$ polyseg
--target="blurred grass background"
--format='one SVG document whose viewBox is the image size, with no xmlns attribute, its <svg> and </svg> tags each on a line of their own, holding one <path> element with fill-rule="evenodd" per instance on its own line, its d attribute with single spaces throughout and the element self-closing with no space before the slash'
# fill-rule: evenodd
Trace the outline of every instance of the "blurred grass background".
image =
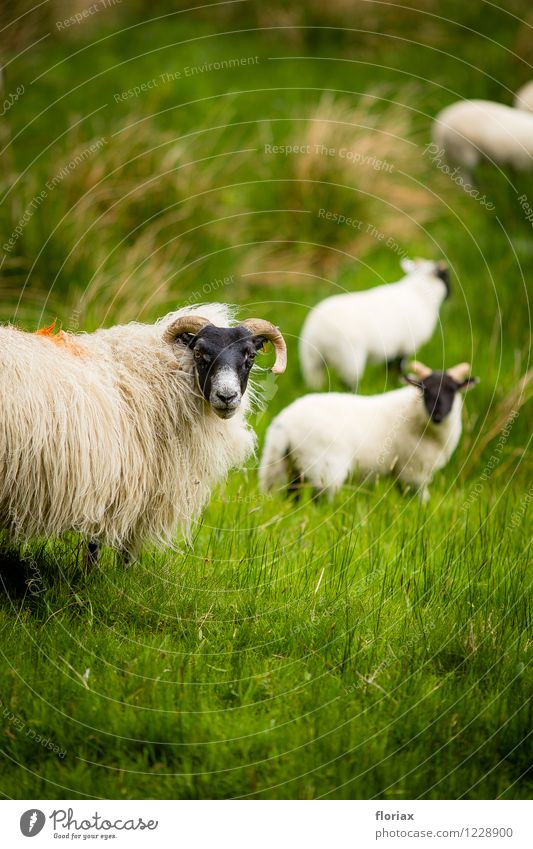
<svg viewBox="0 0 533 849">
<path fill-rule="evenodd" d="M 480 166 L 475 185 L 493 209 L 464 194 L 427 156 L 432 116 L 458 97 L 483 97 L 511 104 L 513 91 L 533 76 L 533 14 L 527 0 L 499 3 L 417 0 L 410 6 L 366 0 L 222 3 L 191 10 L 187 4 L 137 1 L 112 4 L 82 17 L 90 3 L 47 2 L 35 9 L 17 0 L 1 11 L 3 79 L 0 318 L 33 330 L 57 317 L 68 331 L 134 320 L 150 321 L 181 304 L 221 299 L 280 324 L 289 344 L 289 372 L 274 385 L 267 382 L 268 409 L 253 420 L 261 441 L 272 415 L 304 391 L 297 361 L 296 339 L 307 310 L 325 296 L 398 279 L 400 256 L 446 257 L 452 270 L 453 296 L 443 307 L 439 329 L 419 356 L 435 368 L 468 359 L 482 382 L 468 398 L 463 439 L 449 466 L 436 480 L 427 512 L 382 483 L 367 491 L 348 486 L 332 504 L 292 506 L 258 494 L 253 464 L 214 496 L 190 553 L 146 555 L 126 575 L 109 551 L 94 575 L 82 575 L 76 539 L 3 553 L 2 572 L 6 594 L 0 613 L 4 657 L 2 790 L 7 796 L 299 797 L 527 797 L 527 782 L 529 589 L 531 381 L 530 358 L 533 232 L 517 198 L 533 198 L 533 177 Z M 369 367 L 361 392 L 396 387 L 396 375 Z M 36 727 L 68 753 L 61 759 L 23 730 Z M 321 209 L 351 217 L 358 227 L 327 221 Z M 310 152 L 268 152 L 288 144 Z M 505 425 L 515 410 L 519 412 L 502 444 Z"/>
</svg>

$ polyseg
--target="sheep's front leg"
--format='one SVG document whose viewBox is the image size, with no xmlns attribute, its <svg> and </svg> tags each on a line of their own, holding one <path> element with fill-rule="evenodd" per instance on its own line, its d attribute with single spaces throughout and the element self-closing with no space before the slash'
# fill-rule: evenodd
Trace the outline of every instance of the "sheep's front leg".
<svg viewBox="0 0 533 849">
<path fill-rule="evenodd" d="M 297 503 L 300 499 L 301 495 L 304 484 L 304 479 L 302 474 L 296 475 L 290 479 L 286 489 L 288 496 L 292 498 Z"/>
<path fill-rule="evenodd" d="M 98 562 L 100 551 L 100 543 L 96 540 L 91 538 L 87 542 L 84 548 L 83 560 L 85 569 L 93 568 Z"/>
<path fill-rule="evenodd" d="M 135 558 L 134 554 L 129 550 L 122 548 L 119 552 L 119 557 L 121 562 L 124 569 L 128 569 L 132 564 Z"/>
<path fill-rule="evenodd" d="M 399 495 L 405 496 L 406 493 L 410 486 L 406 483 L 400 478 L 395 478 L 394 483 L 398 492 L 401 494 Z"/>
<path fill-rule="evenodd" d="M 139 550 L 137 548 L 135 544 L 126 543 L 116 550 L 116 563 L 121 565 L 125 570 L 134 564 L 138 559 Z"/>
<path fill-rule="evenodd" d="M 430 500 L 429 485 L 429 481 L 419 482 L 405 480 L 401 478 L 397 478 L 395 482 L 398 489 L 402 495 L 404 495 L 411 490 L 415 489 L 421 504 L 426 504 Z"/>
<path fill-rule="evenodd" d="M 386 361 L 386 367 L 388 371 L 392 371 L 397 372 L 401 374 L 403 370 L 403 363 L 406 358 L 403 356 L 400 356 L 393 358 Z"/>
<path fill-rule="evenodd" d="M 418 487 L 418 495 L 420 503 L 424 505 L 428 503 L 430 499 L 430 495 L 427 482 Z"/>
<path fill-rule="evenodd" d="M 344 467 L 341 467 L 325 481 L 323 481 L 313 487 L 312 501 L 317 501 L 324 496 L 326 497 L 328 501 L 332 501 L 337 493 L 346 481 L 347 477 L 346 471 Z"/>
</svg>

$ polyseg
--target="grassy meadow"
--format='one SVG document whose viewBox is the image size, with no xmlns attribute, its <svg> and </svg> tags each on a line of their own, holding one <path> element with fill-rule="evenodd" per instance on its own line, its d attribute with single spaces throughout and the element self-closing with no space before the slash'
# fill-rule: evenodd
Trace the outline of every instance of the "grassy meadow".
<svg viewBox="0 0 533 849">
<path fill-rule="evenodd" d="M 108 549 L 92 572 L 83 568 L 79 539 L 38 540 L 17 549 L 0 539 L 1 760 L 0 790 L 6 798 L 527 798 L 531 796 L 531 499 L 531 294 L 533 231 L 525 204 L 533 205 L 533 177 L 482 165 L 475 176 L 476 197 L 468 196 L 429 154 L 431 118 L 459 97 L 481 97 L 512 103 L 512 92 L 533 76 L 532 17 L 527 0 L 499 4 L 417 0 L 413 8 L 369 2 L 229 3 L 184 12 L 189 4 L 124 0 L 66 24 L 89 3 L 47 3 L 20 18 L 31 5 L 16 1 L 3 16 L 4 101 L 0 126 L 3 168 L 0 173 L 0 319 L 33 330 L 58 318 L 65 330 L 86 330 L 132 320 L 151 321 L 178 305 L 215 301 L 236 303 L 241 317 L 260 316 L 279 324 L 289 344 L 288 372 L 274 381 L 261 362 L 255 376 L 267 402 L 251 416 L 260 448 L 271 417 L 305 391 L 297 356 L 297 336 L 308 310 L 322 297 L 399 279 L 401 256 L 444 257 L 450 265 L 453 289 L 433 338 L 418 355 L 435 369 L 468 360 L 481 383 L 466 398 L 463 439 L 448 466 L 434 480 L 428 506 L 400 493 L 391 481 L 345 486 L 332 502 L 292 501 L 258 491 L 255 459 L 216 490 L 189 547 L 177 540 L 176 551 L 147 551 L 127 570 Z M 373 365 L 366 370 L 360 392 L 378 392 L 398 386 L 398 375 Z"/>
</svg>

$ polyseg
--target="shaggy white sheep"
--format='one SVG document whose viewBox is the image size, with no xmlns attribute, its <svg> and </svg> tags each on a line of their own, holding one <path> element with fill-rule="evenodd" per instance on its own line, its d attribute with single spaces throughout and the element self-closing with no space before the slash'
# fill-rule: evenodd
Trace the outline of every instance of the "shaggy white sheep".
<svg viewBox="0 0 533 849">
<path fill-rule="evenodd" d="M 244 419 L 250 403 L 245 392 L 255 353 L 269 339 L 276 349 L 276 373 L 285 370 L 285 345 L 279 330 L 269 323 L 254 318 L 229 329 L 230 310 L 221 304 L 198 307 L 203 318 L 186 309 L 169 314 L 154 325 L 130 324 L 86 334 L 53 333 L 51 327 L 32 335 L 10 326 L 0 327 L 0 525 L 16 539 L 58 535 L 67 530 L 80 532 L 95 542 L 134 552 L 144 541 L 170 545 L 179 527 L 186 534 L 210 496 L 212 486 L 223 479 L 232 467 L 241 465 L 254 449 L 254 435 Z"/>
<path fill-rule="evenodd" d="M 424 260 L 404 260 L 400 263 L 407 276 L 397 282 L 376 287 L 368 290 L 332 296 L 319 303 L 309 314 L 302 329 L 299 348 L 301 365 L 305 381 L 310 388 L 319 389 L 324 385 L 326 365 L 332 367 L 350 389 L 356 389 L 367 362 L 389 362 L 413 355 L 432 335 L 436 325 L 442 301 L 449 295 L 450 287 L 447 268 L 443 263 Z"/>
<path fill-rule="evenodd" d="M 514 108 L 521 109 L 529 112 L 533 112 L 533 81 L 530 81 L 520 88 L 516 93 L 514 99 Z"/>
<path fill-rule="evenodd" d="M 440 112 L 434 120 L 432 131 L 434 146 L 443 153 L 448 161 L 458 166 L 465 176 L 469 178 L 481 159 L 488 159 L 494 164 L 513 167 L 519 170 L 529 170 L 533 164 L 533 116 L 524 110 L 485 100 L 463 100 L 450 105 Z M 431 147 L 433 154 L 438 152 Z"/>
<path fill-rule="evenodd" d="M 297 492 L 302 482 L 309 482 L 316 491 L 333 495 L 350 477 L 365 481 L 378 476 L 390 476 L 417 489 L 423 502 L 429 498 L 428 486 L 437 470 L 445 466 L 457 446 L 462 430 L 462 392 L 474 385 L 478 379 L 469 376 L 470 364 L 462 363 L 444 372 L 433 370 L 415 361 L 411 366 L 412 374 L 405 377 L 410 386 L 378 395 L 364 396 L 339 393 L 310 394 L 299 399 L 283 410 L 273 421 L 268 430 L 260 467 L 260 482 L 263 489 L 268 490 L 285 486 Z"/>
</svg>

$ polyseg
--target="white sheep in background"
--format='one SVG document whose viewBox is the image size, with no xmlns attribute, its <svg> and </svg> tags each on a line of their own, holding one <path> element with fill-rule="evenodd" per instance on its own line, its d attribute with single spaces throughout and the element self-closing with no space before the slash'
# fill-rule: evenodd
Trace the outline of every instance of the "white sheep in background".
<svg viewBox="0 0 533 849">
<path fill-rule="evenodd" d="M 302 483 L 307 482 L 317 491 L 332 495 L 349 479 L 367 480 L 381 476 L 390 476 L 418 490 L 422 501 L 429 499 L 428 486 L 436 471 L 444 467 L 457 446 L 462 430 L 462 392 L 474 385 L 478 379 L 469 376 L 470 366 L 466 362 L 444 371 L 433 371 L 417 361 L 411 364 L 412 374 L 405 377 L 409 386 L 381 394 L 366 396 L 337 393 L 310 394 L 302 397 L 283 410 L 273 421 L 268 430 L 260 467 L 260 482 L 264 491 L 284 487 L 297 492 Z"/>
<path fill-rule="evenodd" d="M 179 528 L 186 534 L 210 496 L 211 489 L 233 467 L 241 465 L 254 449 L 255 436 L 244 419 L 250 403 L 245 391 L 256 351 L 269 339 L 276 349 L 276 373 L 285 369 L 285 345 L 279 330 L 266 321 L 252 319 L 228 328 L 230 313 L 225 305 L 198 306 L 202 318 L 188 310 L 174 312 L 152 325 L 134 323 L 86 334 L 53 333 L 51 327 L 32 335 L 10 326 L 0 327 L 0 526 L 17 539 L 59 535 L 68 530 L 80 532 L 93 541 L 93 555 L 99 542 L 133 553 L 142 543 L 171 544 Z"/>
<path fill-rule="evenodd" d="M 460 168 L 465 178 L 470 179 L 473 171 L 482 159 L 486 159 L 497 165 L 513 167 L 518 170 L 529 170 L 533 164 L 533 115 L 525 111 L 502 104 L 484 100 L 462 100 L 447 107 L 434 118 L 432 132 L 434 145 L 429 148 L 435 154 L 442 151 L 448 161 Z"/>
<path fill-rule="evenodd" d="M 301 332 L 300 345 L 300 361 L 305 381 L 311 389 L 323 388 L 326 374 L 325 365 L 332 367 L 348 387 L 355 390 L 368 362 L 389 362 L 413 355 L 432 335 L 438 320 L 440 306 L 450 291 L 449 276 L 445 263 L 423 260 L 402 259 L 401 266 L 407 275 L 399 281 L 367 290 L 332 296 L 319 303 L 308 315 Z"/>
<path fill-rule="evenodd" d="M 516 93 L 514 99 L 514 108 L 521 109 L 529 112 L 533 112 L 533 81 L 530 81 L 520 88 Z"/>
</svg>

